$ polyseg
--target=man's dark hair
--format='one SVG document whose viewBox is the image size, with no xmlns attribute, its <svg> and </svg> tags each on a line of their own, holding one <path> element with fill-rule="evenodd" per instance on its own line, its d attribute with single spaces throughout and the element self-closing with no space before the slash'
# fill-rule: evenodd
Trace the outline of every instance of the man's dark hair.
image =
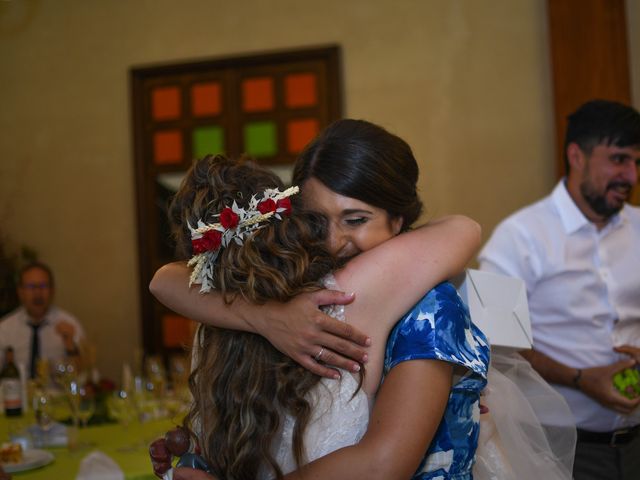
<svg viewBox="0 0 640 480">
<path fill-rule="evenodd" d="M 28 271 L 34 269 L 39 269 L 47 273 L 49 280 L 49 284 L 50 288 L 54 288 L 54 276 L 52 271 L 50 267 L 44 263 L 39 261 L 31 261 L 19 269 L 18 276 L 18 286 L 22 286 L 23 275 Z"/>
<path fill-rule="evenodd" d="M 574 112 L 567 117 L 568 122 L 564 145 L 564 154 L 565 170 L 568 175 L 570 168 L 567 155 L 567 148 L 570 143 L 576 143 L 584 153 L 590 154 L 595 146 L 602 144 L 624 147 L 640 145 L 640 113 L 633 108 L 618 102 L 603 100 L 592 100 L 583 104 Z"/>
</svg>

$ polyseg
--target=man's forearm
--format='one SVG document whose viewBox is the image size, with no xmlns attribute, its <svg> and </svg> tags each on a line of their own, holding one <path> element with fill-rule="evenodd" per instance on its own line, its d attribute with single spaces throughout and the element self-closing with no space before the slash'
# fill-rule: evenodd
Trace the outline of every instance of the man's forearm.
<svg viewBox="0 0 640 480">
<path fill-rule="evenodd" d="M 519 352 L 547 382 L 571 387 L 578 388 L 578 382 L 580 381 L 581 371 L 580 369 L 570 367 L 557 361 L 538 351 L 534 350 L 527 350 Z"/>
</svg>

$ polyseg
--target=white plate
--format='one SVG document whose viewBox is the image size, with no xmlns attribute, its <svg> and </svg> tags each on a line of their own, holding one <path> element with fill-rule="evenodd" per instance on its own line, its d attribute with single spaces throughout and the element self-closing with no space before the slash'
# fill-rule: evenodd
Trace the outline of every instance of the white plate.
<svg viewBox="0 0 640 480">
<path fill-rule="evenodd" d="M 54 455 L 50 452 L 38 449 L 31 449 L 23 451 L 23 459 L 21 463 L 2 464 L 2 466 L 7 473 L 14 473 L 33 469 L 41 467 L 51 463 L 54 459 Z"/>
</svg>

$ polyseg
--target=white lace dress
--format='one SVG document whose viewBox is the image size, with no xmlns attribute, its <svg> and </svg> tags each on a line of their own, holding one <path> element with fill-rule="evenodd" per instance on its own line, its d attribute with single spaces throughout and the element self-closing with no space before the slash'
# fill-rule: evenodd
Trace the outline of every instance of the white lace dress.
<svg viewBox="0 0 640 480">
<path fill-rule="evenodd" d="M 338 449 L 358 443 L 366 431 L 369 417 L 369 400 L 362 389 L 353 398 L 353 393 L 357 387 L 357 381 L 348 373 L 344 371 L 342 381 L 323 379 L 310 394 L 313 407 L 313 416 L 305 431 L 304 442 L 306 463 L 322 457 Z M 285 474 L 297 469 L 292 450 L 292 437 L 294 425 L 294 419 L 286 414 L 283 424 L 282 432 L 274 448 L 275 459 Z M 260 475 L 261 479 L 273 478 L 273 475 Z"/>
<path fill-rule="evenodd" d="M 339 381 L 323 378 L 309 394 L 309 400 L 314 411 L 305 431 L 304 440 L 306 463 L 326 455 L 338 449 L 358 443 L 367 430 L 371 400 L 362 389 L 357 391 L 358 381 L 353 375 L 346 371 L 341 371 L 342 377 Z M 297 469 L 292 450 L 292 439 L 295 420 L 289 415 L 285 415 L 281 434 L 273 446 L 274 457 L 285 474 Z M 334 318 L 345 321 L 344 306 L 333 306 L 324 310 Z M 328 288 L 335 288 L 335 280 L 331 274 L 323 281 Z M 274 478 L 271 473 L 263 472 L 260 476 L 260 480 Z"/>
</svg>

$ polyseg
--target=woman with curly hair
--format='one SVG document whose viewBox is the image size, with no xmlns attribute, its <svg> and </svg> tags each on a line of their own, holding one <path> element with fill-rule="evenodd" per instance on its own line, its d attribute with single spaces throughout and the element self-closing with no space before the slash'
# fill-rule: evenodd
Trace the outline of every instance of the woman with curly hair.
<svg viewBox="0 0 640 480">
<path fill-rule="evenodd" d="M 323 286 L 321 282 L 335 267 L 335 262 L 325 245 L 325 221 L 322 216 L 304 211 L 297 205 L 292 209 L 289 196 L 271 203 L 284 205 L 281 212 L 261 221 L 254 220 L 262 216 L 258 208 L 269 203 L 269 199 L 261 199 L 263 193 L 283 188 L 277 176 L 250 163 L 237 162 L 218 156 L 204 158 L 193 165 L 169 209 L 173 232 L 180 252 L 200 254 L 202 269 L 209 270 L 193 280 L 201 284 L 201 290 L 216 289 L 230 305 L 236 296 L 254 304 L 263 304 L 270 300 L 285 302 L 299 293 L 317 290 Z M 198 434 L 203 455 L 221 478 L 257 478 L 262 470 L 281 478 L 283 460 L 269 447 L 277 442 L 286 418 L 296 426 L 290 431 L 291 454 L 297 464 L 306 463 L 303 438 L 314 409 L 310 396 L 322 378 L 299 366 L 259 335 L 201 325 L 194 348 L 197 362 L 190 378 L 194 404 L 186 420 L 187 426 Z M 215 224 L 219 214 L 219 226 L 194 239 L 193 226 L 204 223 Z M 206 245 L 208 233 L 220 237 L 220 244 Z M 225 246 L 219 234 L 221 230 L 233 236 Z M 239 218 L 236 212 L 246 213 L 247 218 Z M 263 200 L 252 208 L 251 200 Z M 351 394 L 358 395 L 356 388 Z"/>
</svg>

